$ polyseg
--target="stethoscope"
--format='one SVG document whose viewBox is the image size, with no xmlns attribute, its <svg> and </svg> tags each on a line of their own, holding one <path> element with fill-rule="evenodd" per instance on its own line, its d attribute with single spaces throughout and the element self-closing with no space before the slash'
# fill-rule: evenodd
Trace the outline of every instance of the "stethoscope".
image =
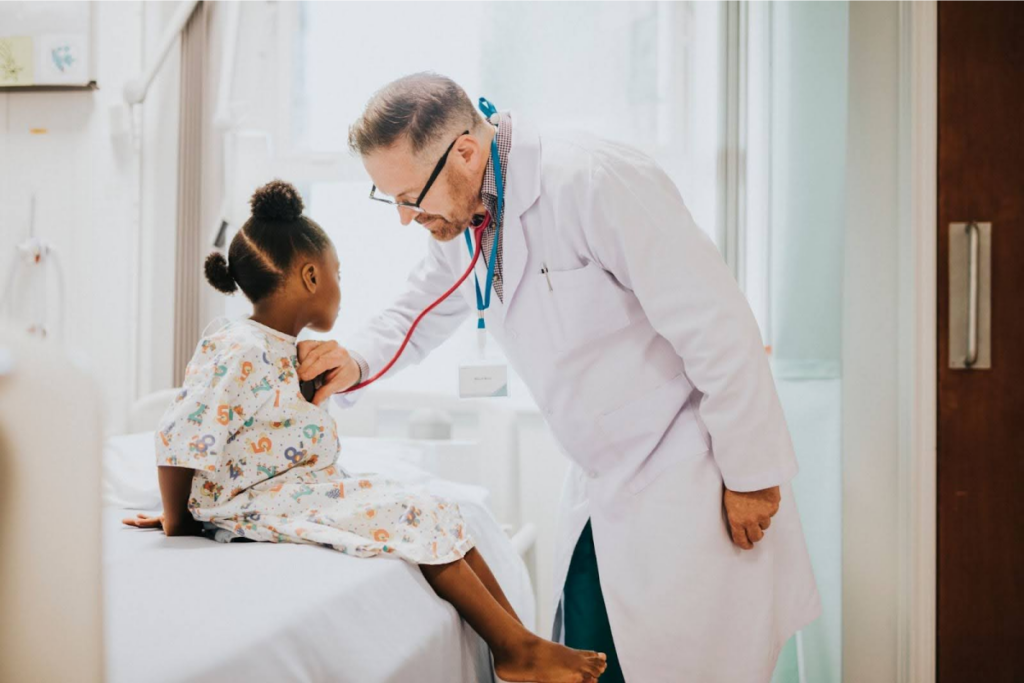
<svg viewBox="0 0 1024 683">
<path fill-rule="evenodd" d="M 468 250 L 472 257 L 469 266 L 455 284 L 419 314 L 414 320 L 395 354 L 383 368 L 371 377 L 339 393 L 348 393 L 364 388 L 378 380 L 388 372 L 400 358 L 420 321 L 432 310 L 444 301 L 457 290 L 474 271 L 482 251 L 482 237 L 493 221 L 491 213 L 487 211 L 482 222 L 477 226 L 467 227 L 464 234 Z M 482 291 L 478 278 L 474 274 L 478 314 L 477 329 L 485 330 L 485 311 L 489 308 L 493 286 L 500 234 L 503 203 L 503 179 L 497 143 L 497 133 L 491 140 L 491 158 L 493 162 L 497 199 L 497 216 L 495 237 L 487 263 L 487 283 L 486 292 Z M 488 120 L 498 111 L 486 98 L 480 97 L 479 108 Z M 474 238 L 476 243 L 475 250 L 473 246 Z"/>
</svg>

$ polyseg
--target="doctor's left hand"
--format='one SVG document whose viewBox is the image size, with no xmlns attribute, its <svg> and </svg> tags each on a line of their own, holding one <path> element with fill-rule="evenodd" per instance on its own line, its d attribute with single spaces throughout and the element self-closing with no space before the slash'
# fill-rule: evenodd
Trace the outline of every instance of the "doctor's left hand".
<svg viewBox="0 0 1024 683">
<path fill-rule="evenodd" d="M 723 500 L 732 541 L 738 546 L 745 549 L 752 549 L 756 543 L 764 537 L 764 532 L 769 528 L 772 518 L 778 511 L 781 498 L 779 486 L 751 492 L 735 492 L 725 488 L 723 496 Z"/>
<path fill-rule="evenodd" d="M 325 372 L 324 383 L 316 392 L 312 402 L 319 406 L 334 394 L 345 390 L 359 382 L 361 374 L 358 364 L 352 359 L 347 350 L 339 346 L 336 341 L 304 340 L 297 344 L 297 354 L 299 363 L 298 376 L 301 381 L 312 379 Z"/>
</svg>

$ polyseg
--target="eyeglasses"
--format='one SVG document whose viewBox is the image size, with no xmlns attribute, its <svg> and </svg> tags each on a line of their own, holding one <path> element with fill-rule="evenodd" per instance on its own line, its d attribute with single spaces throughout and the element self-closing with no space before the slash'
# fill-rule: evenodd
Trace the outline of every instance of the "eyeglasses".
<svg viewBox="0 0 1024 683">
<path fill-rule="evenodd" d="M 405 202 L 398 201 L 390 197 L 383 195 L 377 195 L 375 185 L 373 185 L 369 196 L 371 200 L 411 210 L 416 213 L 424 213 L 425 211 L 420 205 L 424 198 L 444 167 L 450 152 L 453 148 L 458 139 L 471 132 L 467 129 L 451 143 L 435 166 L 424 187 L 415 203 Z"/>
</svg>

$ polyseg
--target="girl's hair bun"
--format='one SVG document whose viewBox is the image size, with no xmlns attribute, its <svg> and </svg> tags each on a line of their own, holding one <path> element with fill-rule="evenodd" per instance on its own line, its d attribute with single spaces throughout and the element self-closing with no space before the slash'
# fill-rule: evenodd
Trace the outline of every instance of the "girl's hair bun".
<svg viewBox="0 0 1024 683">
<path fill-rule="evenodd" d="M 294 186 L 282 180 L 274 180 L 256 190 L 251 199 L 252 214 L 254 218 L 266 220 L 287 222 L 296 220 L 301 216 L 304 206 L 300 195 Z"/>
<path fill-rule="evenodd" d="M 214 288 L 226 294 L 231 294 L 237 290 L 237 284 L 230 272 L 227 262 L 222 253 L 218 252 L 214 252 L 209 254 L 205 261 L 205 274 L 208 281 Z"/>
</svg>

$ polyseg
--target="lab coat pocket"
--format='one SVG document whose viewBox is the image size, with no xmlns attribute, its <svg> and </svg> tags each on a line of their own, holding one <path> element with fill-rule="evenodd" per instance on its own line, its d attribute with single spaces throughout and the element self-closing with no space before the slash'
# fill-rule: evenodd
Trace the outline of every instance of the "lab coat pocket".
<svg viewBox="0 0 1024 683">
<path fill-rule="evenodd" d="M 555 343 L 560 350 L 569 350 L 592 342 L 627 326 L 630 322 L 626 299 L 629 295 L 598 265 L 592 262 L 583 267 L 560 271 L 548 271 L 544 276 L 548 281 L 541 284 L 547 289 L 555 322 Z"/>
<path fill-rule="evenodd" d="M 613 449 L 630 462 L 637 464 L 626 480 L 629 491 L 634 494 L 639 493 L 673 466 L 707 453 L 709 448 L 694 416 L 695 407 L 690 401 L 692 387 L 684 374 L 680 373 L 655 389 L 604 415 L 598 420 L 598 426 Z"/>
</svg>

